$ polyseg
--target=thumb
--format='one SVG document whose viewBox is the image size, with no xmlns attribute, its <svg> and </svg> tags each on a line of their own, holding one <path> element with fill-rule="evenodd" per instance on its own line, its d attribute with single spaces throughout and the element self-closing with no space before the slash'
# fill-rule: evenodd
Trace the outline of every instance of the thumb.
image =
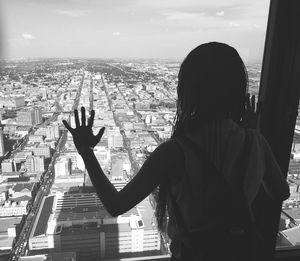
<svg viewBox="0 0 300 261">
<path fill-rule="evenodd" d="M 99 131 L 97 135 L 96 136 L 99 141 L 100 141 L 101 138 L 105 130 L 105 127 L 102 127 Z"/>
</svg>

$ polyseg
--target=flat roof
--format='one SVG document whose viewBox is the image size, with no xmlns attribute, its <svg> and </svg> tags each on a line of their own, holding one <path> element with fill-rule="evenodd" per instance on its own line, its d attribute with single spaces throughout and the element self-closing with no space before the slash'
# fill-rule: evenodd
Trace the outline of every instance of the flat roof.
<svg viewBox="0 0 300 261">
<path fill-rule="evenodd" d="M 13 183 L 18 182 L 26 182 L 30 181 L 30 177 L 26 176 L 24 177 L 16 177 L 8 178 L 7 180 L 8 184 L 9 182 Z"/>
<path fill-rule="evenodd" d="M 57 218 L 58 223 L 59 221 L 76 220 L 89 220 L 94 219 L 96 220 L 107 217 L 110 215 L 104 210 L 100 210 L 96 212 L 90 212 L 74 213 L 70 211 L 63 211 L 56 213 L 54 218 Z"/>
<path fill-rule="evenodd" d="M 52 213 L 52 208 L 54 200 L 54 196 L 48 196 L 50 197 L 46 197 L 43 203 L 41 212 L 40 213 L 40 217 L 39 215 L 38 220 L 33 236 L 38 236 L 46 233 L 47 228 L 47 224 L 51 213 Z"/>
<path fill-rule="evenodd" d="M 106 232 L 131 232 L 132 229 L 131 228 L 129 224 L 130 223 L 121 223 L 119 224 L 107 224 L 103 225 L 100 227 L 101 231 Z"/>
<path fill-rule="evenodd" d="M 13 248 L 12 247 L 12 245 L 14 238 L 15 237 L 2 236 L 0 234 L 0 250 L 9 249 Z"/>
<path fill-rule="evenodd" d="M 129 223 L 122 223 L 120 224 L 103 224 L 99 226 L 101 227 L 91 227 L 84 225 L 78 225 L 67 227 L 63 227 L 61 233 L 61 235 L 65 235 L 66 236 L 70 235 L 87 234 L 98 234 L 101 232 L 113 232 L 111 233 L 118 232 L 131 232 L 131 228 Z"/>
<path fill-rule="evenodd" d="M 287 215 L 287 216 L 292 218 L 296 220 L 299 220 L 300 218 L 300 209 L 296 208 L 293 208 L 289 209 L 285 209 L 281 211 Z"/>
<path fill-rule="evenodd" d="M 26 189 L 30 191 L 32 190 L 35 184 L 34 182 L 26 182 L 24 183 L 18 183 L 15 185 L 14 185 L 12 189 L 16 192 L 21 192 L 21 191 Z"/>
<path fill-rule="evenodd" d="M 291 228 L 280 232 L 287 238 L 287 239 L 291 244 L 295 245 L 299 245 L 300 243 L 300 227 L 298 226 L 293 228 Z"/>
<path fill-rule="evenodd" d="M 155 219 L 155 212 L 152 207 L 150 203 L 150 197 L 148 196 L 136 206 L 140 213 L 141 214 L 144 225 L 144 230 L 151 230 L 155 228 L 152 224 L 153 223 L 153 219 Z M 157 223 L 155 222 L 154 222 L 155 224 Z"/>
<path fill-rule="evenodd" d="M 8 217 L 4 218 L 0 218 L 0 235 L 2 234 L 6 234 L 7 236 L 7 228 L 9 227 L 18 225 L 21 222 L 22 218 L 23 217 Z"/>
<path fill-rule="evenodd" d="M 74 220 L 95 219 L 99 219 L 108 217 L 112 217 L 111 216 L 103 206 L 89 206 L 87 205 L 82 207 L 65 208 L 61 210 L 57 211 L 55 211 L 54 218 L 56 218 L 58 222 L 59 221 Z M 129 217 L 132 215 L 139 215 L 139 214 L 136 207 L 134 207 L 127 212 L 121 215 L 123 217 Z"/>
</svg>

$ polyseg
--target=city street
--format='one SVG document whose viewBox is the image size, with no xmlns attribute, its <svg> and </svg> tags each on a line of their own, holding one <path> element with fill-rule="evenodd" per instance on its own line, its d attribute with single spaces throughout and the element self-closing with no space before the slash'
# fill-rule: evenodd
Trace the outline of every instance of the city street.
<svg viewBox="0 0 300 261">
<path fill-rule="evenodd" d="M 36 218 L 36 215 L 38 211 L 43 198 L 43 197 L 48 195 L 50 191 L 53 181 L 55 177 L 54 168 L 54 164 L 62 148 L 64 148 L 67 138 L 68 131 L 64 129 L 59 139 L 54 153 L 52 156 L 51 161 L 47 169 L 44 173 L 42 182 L 38 192 L 34 198 L 33 205 L 28 213 L 26 217 L 25 223 L 19 235 L 17 242 L 14 244 L 9 261 L 17 260 L 19 256 L 25 256 L 28 250 L 28 242 L 31 231 Z M 78 88 L 77 94 L 73 104 L 72 111 L 78 108 L 79 101 L 83 83 L 84 77 L 83 73 L 81 82 Z M 68 121 L 70 121 L 70 117 L 69 115 Z M 26 143 L 23 143 L 24 147 Z"/>
</svg>

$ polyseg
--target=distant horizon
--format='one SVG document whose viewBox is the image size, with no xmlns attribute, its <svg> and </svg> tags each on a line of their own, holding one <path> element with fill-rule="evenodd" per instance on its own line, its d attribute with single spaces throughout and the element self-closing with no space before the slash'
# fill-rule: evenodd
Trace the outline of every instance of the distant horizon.
<svg viewBox="0 0 300 261">
<path fill-rule="evenodd" d="M 19 60 L 52 60 L 50 59 L 56 60 L 54 59 L 61 60 L 105 60 L 115 60 L 113 61 L 122 60 L 134 61 L 145 60 L 153 60 L 153 61 L 157 60 L 177 62 L 181 63 L 184 59 L 186 57 L 178 58 L 149 58 L 143 57 L 139 58 L 131 57 L 2 57 L 4 58 L 0 58 L 0 61 Z M 262 63 L 262 58 L 259 58 L 255 59 L 249 59 L 248 62 L 244 61 L 245 64 L 254 63 Z"/>
</svg>

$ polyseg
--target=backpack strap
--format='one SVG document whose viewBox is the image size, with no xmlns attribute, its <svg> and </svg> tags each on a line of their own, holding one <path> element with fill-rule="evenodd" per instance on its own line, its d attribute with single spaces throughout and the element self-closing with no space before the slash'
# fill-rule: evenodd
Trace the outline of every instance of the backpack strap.
<svg viewBox="0 0 300 261">
<path fill-rule="evenodd" d="M 236 206 L 238 212 L 241 206 L 243 209 L 245 206 L 249 206 L 243 188 L 243 183 L 245 175 L 250 152 L 250 148 L 249 135 L 248 131 L 245 128 L 245 139 L 242 153 L 240 154 L 238 162 L 239 164 L 238 173 L 239 171 L 237 186 L 233 186 L 229 184 L 222 173 L 217 169 L 215 165 L 205 152 L 200 147 L 195 144 L 189 139 L 184 136 L 180 138 L 194 151 L 198 158 L 205 162 L 207 167 L 206 171 L 211 173 L 215 173 L 219 176 L 220 180 L 228 189 L 231 193 L 231 197 L 233 201 L 232 204 Z M 181 217 L 180 212 L 179 214 L 174 200 L 171 196 L 172 207 L 176 216 L 176 220 L 180 226 L 184 228 L 184 223 Z M 247 211 L 248 212 L 247 216 L 243 218 L 250 218 L 252 223 L 253 217 L 252 212 L 249 207 Z"/>
</svg>

